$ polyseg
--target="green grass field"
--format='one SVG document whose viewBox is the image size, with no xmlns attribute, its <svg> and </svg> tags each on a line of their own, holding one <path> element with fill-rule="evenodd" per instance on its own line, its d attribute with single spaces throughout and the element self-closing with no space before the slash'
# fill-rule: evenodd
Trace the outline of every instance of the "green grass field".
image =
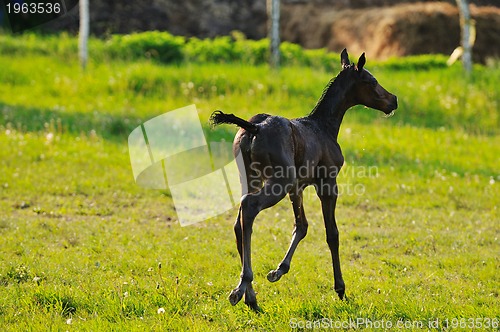
<svg viewBox="0 0 500 332">
<path fill-rule="evenodd" d="M 232 231 L 236 208 L 208 221 L 186 227 L 179 226 L 169 192 L 142 189 L 134 183 L 127 147 L 127 135 L 142 122 L 176 108 L 196 103 L 208 141 L 231 140 L 237 128 L 222 126 L 213 131 L 206 122 L 212 111 L 219 109 L 245 117 L 264 112 L 291 117 L 306 115 L 313 107 L 326 83 L 339 69 L 329 72 L 323 67 L 293 65 L 275 72 L 260 64 L 185 62 L 167 65 L 148 60 L 122 60 L 96 56 L 84 73 L 80 69 L 74 51 L 46 53 L 34 50 L 48 41 L 32 36 L 22 42 L 1 35 L 0 60 L 0 326 L 3 331 L 167 331 L 172 330 L 215 331 L 232 330 L 284 331 L 299 327 L 383 330 L 389 327 L 413 330 L 498 330 L 500 322 L 500 220 L 498 207 L 500 200 L 500 67 L 477 67 L 470 78 L 465 78 L 459 66 L 414 67 L 415 60 L 397 59 L 387 63 L 373 63 L 367 53 L 367 67 L 385 88 L 398 96 L 400 106 L 393 118 L 384 118 L 380 112 L 356 106 L 347 113 L 338 138 L 347 162 L 338 179 L 343 191 L 337 206 L 342 265 L 348 301 L 339 301 L 333 289 L 333 274 L 319 203 L 312 190 L 305 193 L 305 209 L 310 224 L 308 236 L 299 245 L 289 273 L 277 283 L 269 284 L 265 275 L 279 263 L 288 247 L 293 227 L 293 214 L 288 199 L 258 215 L 252 237 L 254 284 L 263 313 L 255 314 L 242 303 L 232 308 L 226 297 L 239 280 L 240 264 Z M 17 44 L 15 52 L 1 46 Z M 369 174 L 358 171 L 370 168 Z"/>
</svg>

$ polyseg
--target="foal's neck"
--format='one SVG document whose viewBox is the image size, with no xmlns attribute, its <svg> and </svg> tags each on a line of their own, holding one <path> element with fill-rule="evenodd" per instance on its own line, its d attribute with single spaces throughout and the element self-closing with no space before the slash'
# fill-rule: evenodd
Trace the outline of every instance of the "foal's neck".
<svg viewBox="0 0 500 332">
<path fill-rule="evenodd" d="M 352 82 L 344 80 L 339 74 L 336 78 L 332 79 L 325 88 L 322 95 L 314 108 L 308 117 L 319 122 L 322 126 L 326 126 L 329 133 L 333 135 L 335 139 L 337 138 L 344 115 L 347 110 L 355 104 L 349 98 L 348 93 L 352 86 Z"/>
</svg>

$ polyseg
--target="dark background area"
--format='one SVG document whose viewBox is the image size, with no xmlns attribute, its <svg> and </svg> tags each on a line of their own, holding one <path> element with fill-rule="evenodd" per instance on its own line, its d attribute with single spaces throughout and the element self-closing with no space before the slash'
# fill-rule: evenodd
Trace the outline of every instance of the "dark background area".
<svg viewBox="0 0 500 332">
<path fill-rule="evenodd" d="M 281 11 L 281 40 L 297 43 L 307 48 L 327 48 L 335 52 L 347 47 L 355 52 L 367 51 L 371 56 L 382 59 L 392 56 L 402 56 L 414 54 L 437 53 L 450 54 L 459 44 L 460 32 L 458 12 L 455 0 L 440 1 L 390 0 L 282 0 Z M 230 34 L 234 30 L 241 31 L 249 39 L 259 39 L 267 36 L 267 21 L 266 0 L 154 0 L 135 2 L 123 0 L 90 0 L 91 34 L 99 37 L 151 30 L 168 31 L 174 35 L 193 36 L 204 38 Z M 470 0 L 472 15 L 476 23 L 477 36 L 474 48 L 475 60 L 483 62 L 489 57 L 500 57 L 500 0 Z M 68 31 L 76 34 L 78 30 L 78 5 L 63 17 L 44 24 L 36 29 L 46 32 Z"/>
</svg>

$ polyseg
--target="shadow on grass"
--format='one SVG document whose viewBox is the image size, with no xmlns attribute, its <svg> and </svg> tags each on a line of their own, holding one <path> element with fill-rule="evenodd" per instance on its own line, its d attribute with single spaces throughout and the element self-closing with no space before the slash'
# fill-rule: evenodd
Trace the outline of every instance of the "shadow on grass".
<svg viewBox="0 0 500 332">
<path fill-rule="evenodd" d="M 106 140 L 118 143 L 122 143 L 127 142 L 128 135 L 138 126 L 150 118 L 141 118 L 129 115 L 125 116 L 113 115 L 97 112 L 88 113 L 76 112 L 65 112 L 64 109 L 43 109 L 28 107 L 11 105 L 0 102 L 0 126 L 14 129 L 23 132 L 51 132 L 60 134 L 81 135 L 89 136 L 94 134 Z M 224 140 L 231 143 L 235 133 L 235 129 L 230 127 L 213 130 L 208 123 L 202 123 L 203 128 L 208 141 L 219 141 Z"/>
<path fill-rule="evenodd" d="M 348 149 L 344 149 L 347 162 L 356 165 L 362 165 L 383 166 L 405 172 L 417 172 L 420 174 L 425 174 L 435 176 L 436 171 L 440 172 L 444 171 L 450 174 L 456 173 L 456 176 L 465 177 L 477 174 L 489 177 L 497 171 L 487 165 L 471 168 L 470 165 L 459 165 L 437 154 L 432 158 L 428 158 L 417 162 L 416 159 L 409 155 L 401 153 L 382 153 L 378 150 L 364 150 L 362 156 L 357 156 Z"/>
</svg>

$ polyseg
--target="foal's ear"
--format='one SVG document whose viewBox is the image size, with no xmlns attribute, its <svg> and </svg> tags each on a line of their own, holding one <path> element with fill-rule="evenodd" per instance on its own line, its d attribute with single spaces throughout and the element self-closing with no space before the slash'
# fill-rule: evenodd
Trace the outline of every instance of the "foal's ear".
<svg viewBox="0 0 500 332">
<path fill-rule="evenodd" d="M 342 69 L 344 69 L 349 66 L 350 66 L 350 62 L 348 56 L 348 54 L 346 49 L 345 47 L 341 53 L 341 61 Z"/>
<path fill-rule="evenodd" d="M 357 69 L 360 73 L 362 71 L 364 66 L 366 62 L 365 53 L 363 53 L 360 57 L 358 61 L 357 68 Z"/>
</svg>

